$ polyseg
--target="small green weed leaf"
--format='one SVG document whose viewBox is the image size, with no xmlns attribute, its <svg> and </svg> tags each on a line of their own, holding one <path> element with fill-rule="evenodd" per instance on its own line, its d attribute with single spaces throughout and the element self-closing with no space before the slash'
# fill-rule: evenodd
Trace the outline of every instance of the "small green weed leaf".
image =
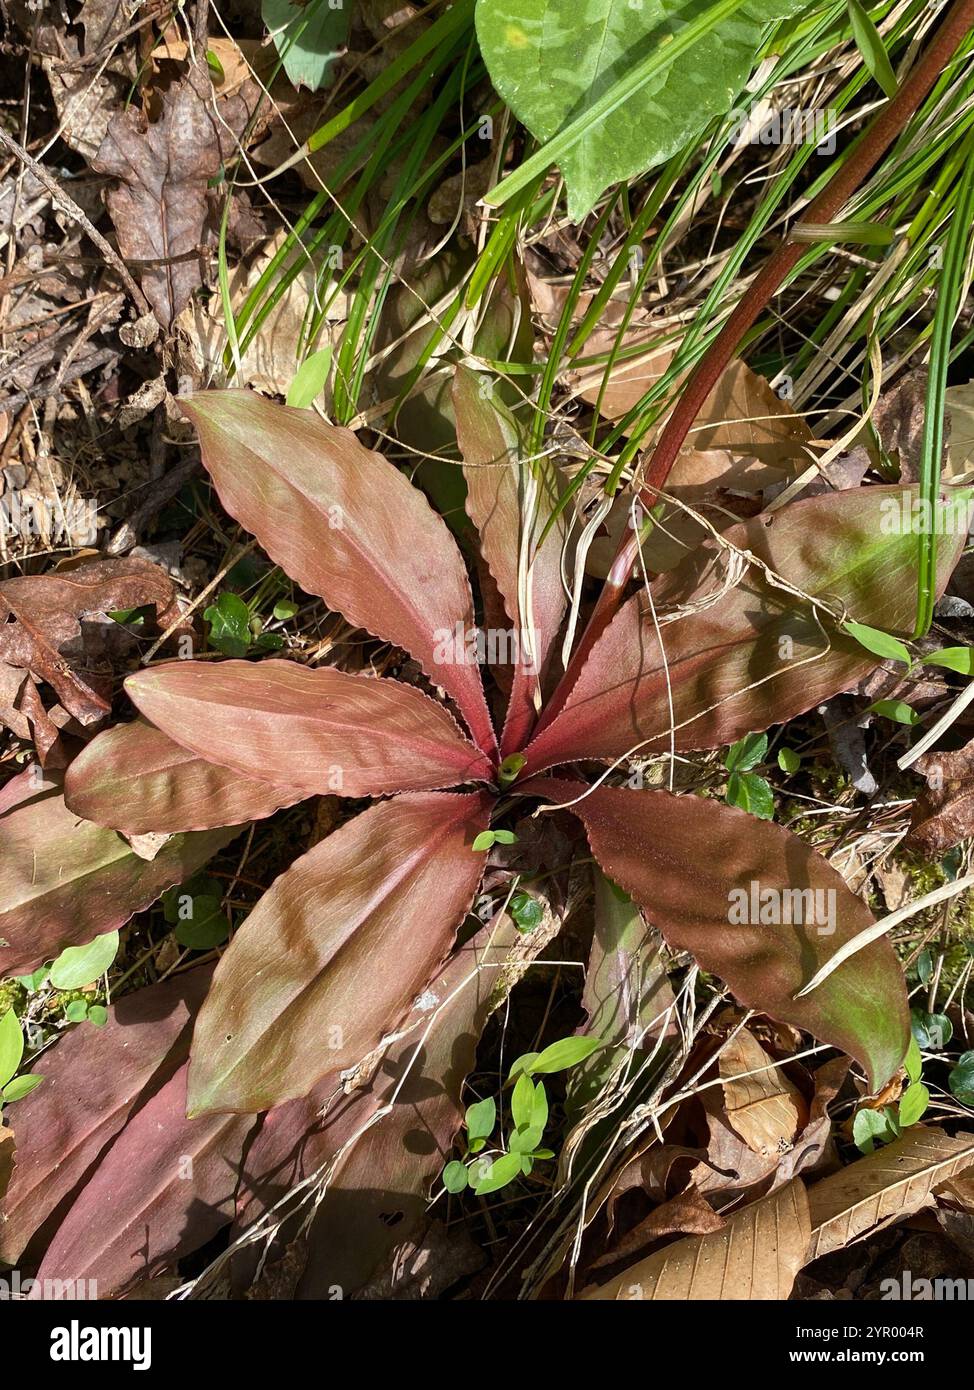
<svg viewBox="0 0 974 1390">
<path fill-rule="evenodd" d="M 862 647 L 881 658 L 902 661 L 908 666 L 912 664 L 912 657 L 909 650 L 902 641 L 885 632 L 860 623 L 849 621 L 842 625 L 844 630 L 856 640 Z"/>
<path fill-rule="evenodd" d="M 469 1142 L 487 1139 L 492 1133 L 496 1123 L 496 1105 L 493 1097 L 487 1097 L 468 1107 L 465 1114 L 465 1123 Z"/>
<path fill-rule="evenodd" d="M 296 87 L 304 86 L 313 92 L 330 84 L 333 79 L 333 67 L 347 40 L 352 7 L 350 3 L 333 7 L 331 0 L 308 0 L 307 4 L 294 3 L 290 0 L 261 0 L 261 16 L 271 34 L 289 80 Z"/>
<path fill-rule="evenodd" d="M 520 1128 L 531 1124 L 534 1110 L 535 1085 L 528 1074 L 522 1073 L 515 1084 L 511 1098 L 511 1117 L 516 1128 Z"/>
<path fill-rule="evenodd" d="M 888 1143 L 897 1137 L 899 1130 L 888 1108 L 880 1111 L 866 1108 L 857 1112 L 853 1122 L 853 1135 L 854 1141 L 861 1152 L 867 1154 L 873 1151 L 877 1142 Z"/>
<path fill-rule="evenodd" d="M 574 1036 L 554 1042 L 537 1054 L 526 1070 L 530 1070 L 531 1074 L 550 1074 L 565 1070 L 579 1063 L 603 1046 L 601 1039 L 594 1037 Z"/>
<path fill-rule="evenodd" d="M 802 8 L 806 0 L 746 0 L 736 5 L 702 6 L 694 0 L 593 0 L 581 8 L 575 0 L 477 0 L 476 35 L 495 90 L 539 141 L 546 142 L 577 122 L 579 135 L 548 161 L 558 163 L 567 183 L 569 216 L 577 223 L 590 211 L 603 189 L 662 163 L 690 142 L 712 118 L 727 112 L 747 80 L 760 48 L 763 26 Z M 696 41 L 667 61 L 666 47 L 693 21 L 704 22 Z M 719 11 L 707 26 L 705 10 Z"/>
<path fill-rule="evenodd" d="M 535 1060 L 540 1054 L 536 1052 L 529 1052 L 519 1056 L 512 1064 L 509 1071 L 509 1081 L 523 1074 L 531 1074 Z"/>
<path fill-rule="evenodd" d="M 24 1098 L 39 1086 L 43 1080 L 43 1076 L 35 1074 L 17 1076 L 2 1088 L 2 1097 L 3 1103 L 12 1103 Z"/>
<path fill-rule="evenodd" d="M 222 908 L 222 899 L 218 896 L 201 894 L 190 898 L 185 914 L 180 914 L 176 922 L 174 934 L 180 945 L 195 950 L 210 950 L 228 939 L 231 924 Z"/>
<path fill-rule="evenodd" d="M 892 98 L 897 93 L 897 82 L 883 41 L 870 16 L 857 0 L 846 0 L 851 20 L 853 35 L 866 67 L 886 96 Z"/>
<path fill-rule="evenodd" d="M 76 1024 L 82 1023 L 87 1019 L 89 1007 L 87 1001 L 80 999 L 76 999 L 69 1002 L 65 1009 L 65 1017 L 68 1022 Z"/>
<path fill-rule="evenodd" d="M 919 720 L 919 716 L 915 710 L 904 701 L 898 700 L 885 699 L 874 702 L 868 707 L 869 711 L 874 712 L 892 721 L 909 726 L 915 725 Z"/>
<path fill-rule="evenodd" d="M 249 608 L 238 595 L 228 592 L 221 593 L 216 602 L 205 609 L 204 618 L 210 625 L 209 641 L 212 647 L 229 657 L 239 659 L 247 655 L 252 643 L 251 616 Z"/>
<path fill-rule="evenodd" d="M 725 797 L 726 803 L 744 810 L 762 820 L 774 820 L 774 807 L 773 794 L 769 783 L 763 778 L 754 773 L 747 772 L 743 773 L 733 772 L 729 777 Z"/>
<path fill-rule="evenodd" d="M 24 1040 L 20 1022 L 13 1010 L 9 1008 L 0 1019 L 0 1086 L 5 1086 L 15 1075 L 20 1065 L 24 1049 Z"/>
<path fill-rule="evenodd" d="M 520 1175 L 522 1168 L 521 1155 L 517 1153 L 507 1153 L 493 1160 L 479 1160 L 475 1166 L 471 1184 L 478 1195 L 485 1195 L 503 1188 Z"/>
<path fill-rule="evenodd" d="M 218 82 L 223 82 L 225 78 L 225 73 L 221 62 L 217 54 L 212 50 L 207 49 L 205 56 L 207 64 L 210 70 L 216 78 Z"/>
<path fill-rule="evenodd" d="M 301 364 L 292 381 L 287 393 L 286 402 L 288 406 L 299 408 L 309 408 L 324 389 L 330 372 L 332 357 L 332 347 L 328 345 L 309 355 Z"/>
<path fill-rule="evenodd" d="M 453 1160 L 445 1166 L 442 1177 L 444 1186 L 449 1193 L 457 1194 L 465 1190 L 468 1184 L 468 1171 L 465 1165 L 459 1161 Z"/>
<path fill-rule="evenodd" d="M 946 647 L 930 653 L 921 659 L 921 664 L 939 666 L 967 676 L 974 676 L 974 647 L 966 646 Z"/>
<path fill-rule="evenodd" d="M 280 600 L 274 605 L 273 612 L 274 618 L 280 621 L 286 621 L 294 617 L 299 612 L 299 605 L 295 602 L 291 600 Z"/>
<path fill-rule="evenodd" d="M 948 1083 L 951 1093 L 963 1104 L 974 1107 L 974 1051 L 967 1051 L 960 1056 L 956 1065 L 951 1071 L 948 1078 Z"/>
<path fill-rule="evenodd" d="M 108 1010 L 103 1005 L 95 1004 L 88 1007 L 88 1022 L 97 1027 L 103 1027 L 108 1021 Z"/>
<path fill-rule="evenodd" d="M 520 891 L 513 894 L 510 901 L 508 910 L 515 924 L 520 931 L 527 933 L 537 928 L 543 920 L 544 912 L 542 905 L 536 898 L 525 892 Z"/>
<path fill-rule="evenodd" d="M 59 990 L 72 990 L 81 988 L 94 982 L 108 970 L 117 955 L 119 944 L 119 934 L 117 930 L 96 937 L 84 946 L 66 948 L 53 963 L 50 974 L 50 983 Z"/>
<path fill-rule="evenodd" d="M 731 745 L 725 759 L 725 766 L 729 772 L 744 772 L 749 771 L 761 763 L 766 756 L 768 745 L 768 735 L 764 733 L 751 733 Z"/>
<path fill-rule="evenodd" d="M 915 1037 L 911 1036 L 910 1043 L 903 1064 L 910 1082 L 918 1082 L 922 1074 L 922 1057 Z"/>
<path fill-rule="evenodd" d="M 783 747 L 778 750 L 777 759 L 779 768 L 785 773 L 790 774 L 797 772 L 801 764 L 801 759 L 798 753 L 787 747 Z"/>
<path fill-rule="evenodd" d="M 949 1043 L 953 1035 L 953 1026 L 948 1016 L 930 1013 L 914 1008 L 911 1012 L 911 1024 L 913 1036 L 922 1051 L 942 1051 Z"/>
<path fill-rule="evenodd" d="M 898 1110 L 898 1122 L 901 1128 L 907 1128 L 917 1123 L 928 1108 L 930 1101 L 930 1095 L 927 1087 L 920 1082 L 914 1082 L 906 1090 L 900 1099 Z"/>
<path fill-rule="evenodd" d="M 50 971 L 50 965 L 44 965 L 30 975 L 15 977 L 18 983 L 26 990 L 31 993 L 35 992 L 41 988 L 48 978 Z"/>
</svg>

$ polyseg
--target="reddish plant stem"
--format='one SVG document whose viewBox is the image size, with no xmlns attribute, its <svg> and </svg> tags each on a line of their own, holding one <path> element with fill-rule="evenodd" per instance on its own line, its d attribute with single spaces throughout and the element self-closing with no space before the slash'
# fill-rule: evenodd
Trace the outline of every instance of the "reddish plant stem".
<svg viewBox="0 0 974 1390">
<path fill-rule="evenodd" d="M 737 351 L 744 336 L 757 319 L 808 246 L 786 238 L 751 283 L 691 376 L 661 435 L 639 493 L 639 501 L 647 512 L 652 510 L 699 411 Z M 858 147 L 804 212 L 803 221 L 820 224 L 832 222 L 906 125 L 974 25 L 974 0 L 955 0 L 928 47 L 892 99 L 877 115 Z M 638 557 L 638 537 L 626 533 L 617 551 L 597 603 L 566 670 L 538 724 L 537 733 L 559 714 L 594 644 L 616 613 Z"/>
</svg>

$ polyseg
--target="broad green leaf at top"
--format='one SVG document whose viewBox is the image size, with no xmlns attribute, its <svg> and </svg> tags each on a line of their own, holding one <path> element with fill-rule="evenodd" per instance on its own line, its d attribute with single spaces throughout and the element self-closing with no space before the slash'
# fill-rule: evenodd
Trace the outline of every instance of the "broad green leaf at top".
<svg viewBox="0 0 974 1390">
<path fill-rule="evenodd" d="M 329 84 L 333 79 L 332 69 L 345 44 L 350 24 L 351 5 L 339 0 L 308 0 L 307 4 L 295 3 L 291 0 L 261 0 L 261 16 L 269 31 L 280 56 L 287 76 L 295 87 L 305 86 L 313 92 Z"/>
<path fill-rule="evenodd" d="M 588 213 L 604 188 L 662 163 L 694 138 L 713 117 L 729 112 L 747 80 L 759 51 L 764 26 L 804 9 L 806 0 L 744 0 L 730 6 L 709 0 L 584 0 L 477 0 L 476 25 L 481 50 L 497 92 L 538 140 L 547 141 L 583 116 L 642 64 L 650 68 L 647 80 L 600 119 L 597 110 L 586 133 L 557 159 L 568 188 L 569 215 L 577 222 Z M 724 15 L 686 51 L 662 68 L 652 61 L 685 25 L 703 19 L 709 9 Z"/>
</svg>

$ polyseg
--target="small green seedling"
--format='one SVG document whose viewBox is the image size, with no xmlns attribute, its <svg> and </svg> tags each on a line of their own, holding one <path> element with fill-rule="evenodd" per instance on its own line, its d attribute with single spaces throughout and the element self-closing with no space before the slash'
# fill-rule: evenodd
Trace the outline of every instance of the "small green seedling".
<svg viewBox="0 0 974 1390">
<path fill-rule="evenodd" d="M 725 796 L 726 803 L 740 808 L 761 819 L 774 819 L 774 807 L 772 791 L 768 781 L 751 770 L 764 761 L 768 746 L 768 737 L 766 733 L 747 735 L 730 746 L 725 759 L 725 767 L 729 774 Z"/>
<path fill-rule="evenodd" d="M 222 592 L 216 601 L 205 609 L 204 618 L 210 624 L 209 645 L 228 657 L 239 659 L 245 657 L 252 651 L 267 651 L 280 650 L 283 645 L 283 637 L 278 633 L 263 633 L 261 619 L 252 613 L 247 604 L 236 593 Z"/>
<path fill-rule="evenodd" d="M 576 1036 L 556 1041 L 539 1053 L 524 1054 L 517 1058 L 510 1069 L 508 1084 L 513 1084 L 510 1105 L 511 1127 L 504 1147 L 484 1152 L 496 1123 L 496 1103 L 489 1097 L 469 1107 L 465 1113 L 466 1151 L 463 1161 L 455 1160 L 447 1164 L 442 1174 L 445 1190 L 456 1195 L 469 1186 L 479 1197 L 498 1191 L 522 1175 L 530 1175 L 536 1161 L 554 1158 L 554 1152 L 540 1144 L 549 1119 L 549 1102 L 543 1082 L 533 1080 L 534 1076 L 566 1070 L 584 1060 L 604 1044 L 597 1038 Z"/>
<path fill-rule="evenodd" d="M 511 845 L 516 842 L 517 836 L 511 831 L 500 829 L 482 831 L 475 838 L 472 845 L 473 851 L 487 851 L 495 844 Z"/>
</svg>

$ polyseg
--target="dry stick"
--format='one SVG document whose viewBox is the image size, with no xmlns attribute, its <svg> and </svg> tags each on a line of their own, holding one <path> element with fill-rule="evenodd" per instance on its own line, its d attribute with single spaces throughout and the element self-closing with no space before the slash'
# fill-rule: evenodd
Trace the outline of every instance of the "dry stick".
<svg viewBox="0 0 974 1390">
<path fill-rule="evenodd" d="M 646 511 L 651 512 L 698 414 L 736 352 L 742 340 L 808 246 L 786 238 L 751 283 L 691 376 L 661 435 L 638 496 Z M 974 25 L 974 0 L 955 0 L 927 50 L 891 100 L 875 118 L 861 142 L 806 211 L 802 222 L 831 224 L 920 106 Z M 638 538 L 635 534 L 621 542 L 591 616 L 573 656 L 538 726 L 538 733 L 560 712 L 591 650 L 618 609 L 638 555 Z"/>
<path fill-rule="evenodd" d="M 955 896 L 974 887 L 974 873 L 943 885 L 918 899 L 903 906 L 859 933 L 841 947 L 812 978 L 812 979 L 792 996 L 796 1000 L 806 996 L 821 985 L 836 969 L 852 956 L 887 934 L 895 927 L 917 913 Z"/>
<path fill-rule="evenodd" d="M 71 198 L 41 164 L 32 158 L 22 146 L 0 127 L 0 143 L 19 159 L 38 179 L 47 189 L 56 205 L 68 216 L 80 225 L 89 238 L 94 243 L 117 272 L 142 314 L 148 313 L 151 307 L 119 255 L 107 240 L 96 228 L 80 206 Z"/>
</svg>

